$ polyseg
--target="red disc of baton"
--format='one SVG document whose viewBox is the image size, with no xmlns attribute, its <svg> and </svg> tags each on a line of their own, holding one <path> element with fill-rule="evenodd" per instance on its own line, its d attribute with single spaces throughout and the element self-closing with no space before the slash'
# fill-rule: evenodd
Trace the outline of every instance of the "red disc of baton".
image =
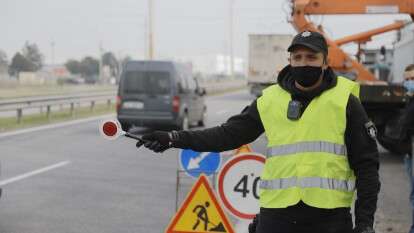
<svg viewBox="0 0 414 233">
<path fill-rule="evenodd" d="M 112 137 L 116 135 L 118 130 L 117 127 L 117 126 L 114 122 L 110 121 L 106 122 L 105 122 L 102 127 L 103 131 L 104 134 L 109 137 Z"/>
<path fill-rule="evenodd" d="M 100 128 L 100 132 L 101 134 L 104 138 L 112 140 L 118 138 L 121 134 L 122 136 L 122 129 L 118 121 L 114 120 L 108 120 L 103 122 L 102 121 Z"/>
</svg>

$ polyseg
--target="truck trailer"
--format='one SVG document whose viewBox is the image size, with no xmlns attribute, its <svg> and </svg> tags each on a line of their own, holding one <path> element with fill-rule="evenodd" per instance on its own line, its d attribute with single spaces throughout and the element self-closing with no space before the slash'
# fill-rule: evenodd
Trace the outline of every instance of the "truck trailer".
<svg viewBox="0 0 414 233">
<path fill-rule="evenodd" d="M 276 83 L 277 76 L 278 72 L 284 68 L 288 63 L 288 54 L 287 49 L 293 38 L 293 36 L 288 34 L 251 34 L 249 37 L 248 74 L 247 80 L 251 95 L 260 96 L 263 89 L 272 84 Z"/>
</svg>

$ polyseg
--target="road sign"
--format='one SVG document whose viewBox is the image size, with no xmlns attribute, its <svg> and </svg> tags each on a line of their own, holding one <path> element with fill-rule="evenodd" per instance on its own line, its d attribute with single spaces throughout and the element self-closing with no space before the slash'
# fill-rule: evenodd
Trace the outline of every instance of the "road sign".
<svg viewBox="0 0 414 233">
<path fill-rule="evenodd" d="M 259 187 L 260 177 L 265 161 L 265 157 L 262 155 L 254 153 L 246 153 L 244 154 L 240 154 L 228 160 L 219 173 L 217 184 L 219 196 L 227 210 L 235 216 L 242 219 L 252 219 L 259 211 Z"/>
<path fill-rule="evenodd" d="M 213 232 L 234 233 L 234 230 L 227 217 L 221 207 L 205 175 L 201 175 L 193 187 L 191 191 L 167 228 L 166 233 L 204 233 Z"/>
<path fill-rule="evenodd" d="M 234 155 L 238 155 L 244 153 L 248 153 L 252 152 L 251 146 L 248 144 L 244 144 L 246 145 L 243 145 L 237 149 L 235 151 Z"/>
<path fill-rule="evenodd" d="M 197 178 L 203 173 L 208 176 L 216 172 L 220 166 L 221 162 L 221 157 L 219 153 L 213 152 L 196 152 L 192 150 L 182 150 L 180 154 L 180 163 L 182 168 L 189 176 Z"/>
</svg>

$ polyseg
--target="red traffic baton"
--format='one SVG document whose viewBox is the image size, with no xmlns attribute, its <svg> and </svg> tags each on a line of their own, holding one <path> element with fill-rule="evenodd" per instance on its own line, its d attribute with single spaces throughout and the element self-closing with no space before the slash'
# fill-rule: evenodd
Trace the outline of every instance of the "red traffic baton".
<svg viewBox="0 0 414 233">
<path fill-rule="evenodd" d="M 116 120 L 109 120 L 102 122 L 100 128 L 100 132 L 103 137 L 109 140 L 114 140 L 122 136 L 128 137 L 142 142 L 146 142 L 146 140 L 144 140 L 140 137 L 137 135 L 127 132 L 123 131 L 121 126 L 119 122 Z"/>
</svg>

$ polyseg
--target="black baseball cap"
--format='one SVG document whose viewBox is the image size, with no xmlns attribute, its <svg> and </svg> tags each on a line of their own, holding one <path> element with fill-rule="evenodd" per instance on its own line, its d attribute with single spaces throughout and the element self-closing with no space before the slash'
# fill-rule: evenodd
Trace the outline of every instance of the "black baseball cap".
<svg viewBox="0 0 414 233">
<path fill-rule="evenodd" d="M 295 36 L 291 44 L 288 49 L 288 52 L 292 52 L 293 49 L 297 46 L 304 46 L 313 50 L 317 52 L 321 52 L 326 55 L 328 54 L 328 46 L 326 41 L 324 37 L 321 33 L 312 31 L 303 31 Z"/>
</svg>

